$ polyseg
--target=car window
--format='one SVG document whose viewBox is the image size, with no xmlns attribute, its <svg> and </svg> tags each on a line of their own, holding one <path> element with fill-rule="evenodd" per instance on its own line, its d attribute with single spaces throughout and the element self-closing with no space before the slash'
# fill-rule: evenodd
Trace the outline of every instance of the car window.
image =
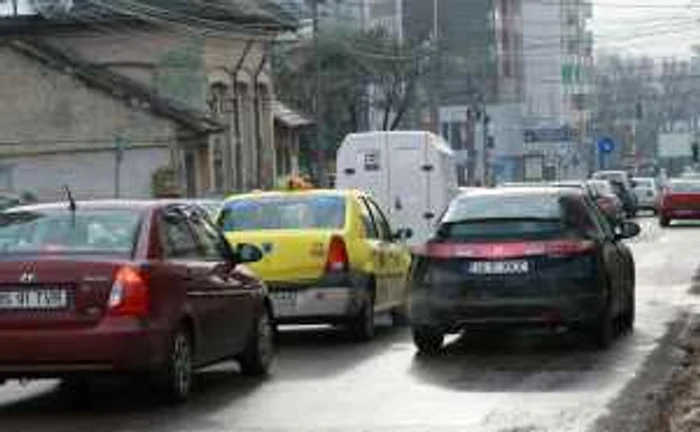
<svg viewBox="0 0 700 432">
<path fill-rule="evenodd" d="M 360 211 L 360 218 L 362 223 L 364 227 L 367 238 L 372 239 L 379 239 L 379 230 L 375 224 L 375 220 L 365 200 L 361 199 L 357 201 L 358 203 Z"/>
<path fill-rule="evenodd" d="M 232 232 L 272 230 L 321 229 L 341 229 L 345 226 L 346 210 L 346 200 L 343 196 L 329 195 L 298 196 L 291 194 L 280 196 L 263 196 L 231 200 L 224 205 L 219 218 L 219 224 L 225 232 Z"/>
<path fill-rule="evenodd" d="M 55 253 L 88 253 L 111 254 L 128 256 L 132 254 L 140 230 L 142 215 L 140 211 L 125 209 L 82 209 L 72 212 L 64 208 L 58 209 L 5 211 L 0 213 L 0 254 L 25 253 L 48 251 Z"/>
<path fill-rule="evenodd" d="M 552 218 L 556 219 L 560 218 L 559 196 L 548 193 L 523 193 L 521 194 L 493 194 L 474 196 L 461 196 L 454 200 L 450 205 L 442 220 L 444 222 L 451 222 L 461 220 L 494 219 L 504 219 L 513 218 L 517 219 L 536 218 Z"/>
<path fill-rule="evenodd" d="M 224 250 L 223 238 L 213 224 L 203 215 L 194 215 L 189 218 L 189 222 L 197 239 L 198 247 L 197 251 L 200 258 L 206 261 L 225 261 L 227 257 Z"/>
<path fill-rule="evenodd" d="M 375 222 L 378 230 L 379 238 L 387 241 L 391 240 L 392 234 L 390 226 L 386 218 L 383 213 L 380 209 L 378 205 L 372 200 L 365 197 L 364 199 L 366 202 L 373 219 Z"/>
<path fill-rule="evenodd" d="M 603 238 L 603 233 L 599 222 L 592 212 L 591 208 L 583 197 L 568 196 L 562 198 L 561 202 L 565 226 L 590 238 Z"/>
<path fill-rule="evenodd" d="M 195 236 L 184 214 L 177 212 L 169 212 L 161 218 L 161 237 L 163 242 L 165 258 L 199 258 L 200 254 Z"/>
</svg>

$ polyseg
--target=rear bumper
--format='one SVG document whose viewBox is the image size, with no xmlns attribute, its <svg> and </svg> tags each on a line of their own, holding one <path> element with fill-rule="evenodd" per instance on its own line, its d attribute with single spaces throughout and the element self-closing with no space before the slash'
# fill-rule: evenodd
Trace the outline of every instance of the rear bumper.
<svg viewBox="0 0 700 432">
<path fill-rule="evenodd" d="M 340 323 L 358 314 L 361 308 L 364 294 L 363 289 L 367 287 L 367 278 L 347 275 L 326 276 L 316 281 L 303 283 L 268 283 L 270 293 L 277 321 L 282 324 Z"/>
<path fill-rule="evenodd" d="M 138 321 L 126 319 L 106 319 L 96 327 L 82 329 L 6 330 L 0 331 L 0 378 L 50 378 L 83 373 L 119 373 L 145 371 L 160 365 L 164 361 L 167 348 L 168 331 L 144 328 Z"/>
<path fill-rule="evenodd" d="M 689 219 L 687 220 L 694 219 L 700 219 L 700 209 L 663 209 L 661 213 L 662 213 L 663 217 L 667 219 Z"/>
<path fill-rule="evenodd" d="M 411 319 L 414 326 L 428 326 L 438 328 L 447 333 L 471 329 L 497 329 L 520 328 L 524 326 L 549 327 L 587 325 L 598 320 L 604 305 L 604 298 L 598 294 L 582 293 L 557 297 L 490 299 L 442 299 L 434 297 L 415 295 L 411 301 Z"/>
</svg>

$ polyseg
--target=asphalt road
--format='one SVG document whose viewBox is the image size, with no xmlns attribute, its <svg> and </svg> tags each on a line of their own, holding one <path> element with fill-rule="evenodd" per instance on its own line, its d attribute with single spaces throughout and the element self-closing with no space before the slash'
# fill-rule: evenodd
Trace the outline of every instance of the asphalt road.
<svg viewBox="0 0 700 432">
<path fill-rule="evenodd" d="M 422 431 L 588 431 L 644 366 L 645 361 L 667 331 L 667 325 L 698 302 L 688 291 L 700 260 L 700 224 L 660 229 L 652 219 L 644 219 L 642 236 L 630 242 L 637 262 L 637 285 L 638 319 L 635 333 L 618 341 L 610 350 L 602 353 L 580 346 L 567 335 L 467 335 L 451 342 L 444 356 L 434 359 L 417 358 L 407 330 L 383 327 L 375 341 L 361 345 L 345 342 L 331 331 L 284 331 L 280 359 L 275 376 L 263 382 L 241 378 L 232 364 L 202 373 L 198 380 L 196 393 L 188 404 L 178 407 L 163 407 L 138 388 L 105 385 L 87 400 L 74 400 L 57 390 L 57 382 L 34 382 L 23 386 L 13 383 L 0 388 L 0 431 L 62 432 L 137 431 L 209 432 L 213 431 L 260 432 L 285 431 L 332 432 L 359 431 L 405 432 Z"/>
</svg>

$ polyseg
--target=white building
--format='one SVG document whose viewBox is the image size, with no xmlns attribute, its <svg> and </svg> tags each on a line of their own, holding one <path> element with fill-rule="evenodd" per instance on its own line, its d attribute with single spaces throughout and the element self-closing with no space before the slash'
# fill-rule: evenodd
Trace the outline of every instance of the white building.
<svg viewBox="0 0 700 432">
<path fill-rule="evenodd" d="M 534 128 L 543 127 L 556 127 L 567 125 L 576 128 L 586 120 L 589 109 L 588 101 L 592 92 L 591 82 L 592 54 L 592 34 L 587 28 L 588 21 L 592 15 L 592 5 L 589 0 L 564 0 L 557 2 L 543 2 L 539 0 L 522 0 L 522 43 L 524 94 L 524 113 L 527 125 Z"/>
</svg>

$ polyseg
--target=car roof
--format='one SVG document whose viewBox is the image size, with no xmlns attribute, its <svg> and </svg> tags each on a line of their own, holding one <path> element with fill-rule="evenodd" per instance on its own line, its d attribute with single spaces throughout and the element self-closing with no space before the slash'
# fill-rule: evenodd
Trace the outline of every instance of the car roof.
<svg viewBox="0 0 700 432">
<path fill-rule="evenodd" d="M 347 189 L 349 190 L 321 189 L 311 189 L 309 190 L 281 191 L 260 191 L 233 195 L 226 198 L 225 202 L 244 199 L 251 199 L 268 197 L 297 197 L 302 196 L 306 197 L 313 196 L 325 196 L 348 197 L 366 195 L 357 190 Z"/>
<path fill-rule="evenodd" d="M 577 188 L 571 188 L 552 186 L 535 186 L 531 187 L 523 186 L 511 186 L 492 189 L 486 189 L 475 191 L 467 195 L 462 195 L 463 198 L 472 198 L 482 196 L 503 196 L 542 195 L 561 196 L 565 195 L 582 196 L 583 192 Z"/>
<path fill-rule="evenodd" d="M 191 204 L 196 205 L 195 201 L 190 201 L 177 199 L 149 200 L 124 200 L 115 199 L 111 200 L 98 200 L 76 201 L 76 207 L 78 210 L 83 209 L 132 209 L 138 211 L 146 211 L 171 205 L 182 204 Z M 69 203 L 67 200 L 55 202 L 35 204 L 15 207 L 6 211 L 12 212 L 17 211 L 30 211 L 53 210 L 64 208 L 68 209 Z"/>
</svg>

